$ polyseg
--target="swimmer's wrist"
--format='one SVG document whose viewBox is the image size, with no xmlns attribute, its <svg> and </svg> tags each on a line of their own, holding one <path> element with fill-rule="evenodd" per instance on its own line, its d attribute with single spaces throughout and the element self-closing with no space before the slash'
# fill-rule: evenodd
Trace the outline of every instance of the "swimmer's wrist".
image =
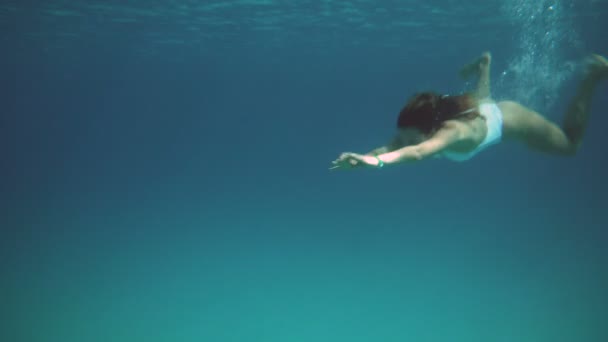
<svg viewBox="0 0 608 342">
<path fill-rule="evenodd" d="M 384 167 L 385 163 L 384 162 L 379 156 L 378 154 L 374 154 L 373 156 L 374 160 L 374 164 L 373 164 L 376 168 L 380 168 Z"/>
</svg>

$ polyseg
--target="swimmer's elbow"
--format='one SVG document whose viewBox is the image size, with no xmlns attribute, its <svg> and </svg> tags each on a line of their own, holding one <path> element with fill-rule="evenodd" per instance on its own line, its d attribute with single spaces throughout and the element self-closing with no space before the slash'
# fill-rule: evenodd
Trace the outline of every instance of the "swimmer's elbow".
<svg viewBox="0 0 608 342">
<path fill-rule="evenodd" d="M 413 146 L 412 156 L 414 160 L 419 161 L 425 158 L 426 158 L 426 154 L 424 150 L 423 146 L 417 145 L 418 146 Z"/>
<path fill-rule="evenodd" d="M 418 160 L 425 159 L 431 157 L 436 154 L 441 152 L 442 150 L 446 148 L 447 144 L 445 140 L 438 139 L 434 139 L 425 142 L 419 145 L 415 145 L 415 154 Z"/>
</svg>

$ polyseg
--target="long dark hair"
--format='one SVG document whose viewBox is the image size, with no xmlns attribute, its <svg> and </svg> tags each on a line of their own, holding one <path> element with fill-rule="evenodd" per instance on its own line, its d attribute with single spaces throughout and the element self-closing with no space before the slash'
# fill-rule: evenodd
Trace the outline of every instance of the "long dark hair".
<svg viewBox="0 0 608 342">
<path fill-rule="evenodd" d="M 407 103 L 401 111 L 398 118 L 397 123 L 397 128 L 404 128 L 411 127 L 419 129 L 423 134 L 430 135 L 436 132 L 446 120 L 457 119 L 470 120 L 475 118 L 480 115 L 476 107 L 476 101 L 473 96 L 467 94 L 455 96 L 445 95 L 441 95 L 431 92 L 425 92 L 414 95 Z"/>
</svg>

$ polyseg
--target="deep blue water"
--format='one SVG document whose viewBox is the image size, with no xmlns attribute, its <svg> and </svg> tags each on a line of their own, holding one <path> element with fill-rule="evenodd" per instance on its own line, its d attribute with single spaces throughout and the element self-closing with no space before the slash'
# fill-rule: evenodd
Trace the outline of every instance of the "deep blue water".
<svg viewBox="0 0 608 342">
<path fill-rule="evenodd" d="M 329 163 L 343 151 L 366 152 L 390 139 L 399 110 L 414 92 L 426 90 L 457 94 L 471 86 L 458 78 L 457 69 L 486 50 L 492 51 L 494 98 L 520 101 L 559 123 L 581 73 L 581 60 L 590 53 L 608 54 L 607 1 L 419 1 L 88 1 L 5 1 L 0 4 L 0 86 L 3 102 L 0 120 L 1 177 L 0 253 L 2 341 L 430 341 L 608 341 L 608 197 L 608 157 L 603 127 L 607 127 L 608 81 L 596 88 L 589 130 L 579 154 L 569 158 L 542 155 L 518 145 L 499 144 L 463 164 L 440 160 L 376 170 L 328 172 Z"/>
</svg>

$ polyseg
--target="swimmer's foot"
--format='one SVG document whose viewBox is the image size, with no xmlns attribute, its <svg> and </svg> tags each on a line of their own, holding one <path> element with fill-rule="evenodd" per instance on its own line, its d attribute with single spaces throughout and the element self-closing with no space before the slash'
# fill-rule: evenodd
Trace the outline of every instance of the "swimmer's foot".
<svg viewBox="0 0 608 342">
<path fill-rule="evenodd" d="M 488 71 L 491 61 L 491 52 L 484 52 L 481 56 L 471 63 L 467 64 L 460 69 L 459 73 L 460 77 L 464 79 L 468 79 L 474 76 L 476 77 L 480 75 L 482 71 Z"/>
<path fill-rule="evenodd" d="M 600 55 L 596 54 L 592 54 L 587 58 L 585 62 L 586 66 L 586 75 L 590 80 L 597 81 L 602 80 L 608 78 L 608 60 L 604 57 Z"/>
</svg>

